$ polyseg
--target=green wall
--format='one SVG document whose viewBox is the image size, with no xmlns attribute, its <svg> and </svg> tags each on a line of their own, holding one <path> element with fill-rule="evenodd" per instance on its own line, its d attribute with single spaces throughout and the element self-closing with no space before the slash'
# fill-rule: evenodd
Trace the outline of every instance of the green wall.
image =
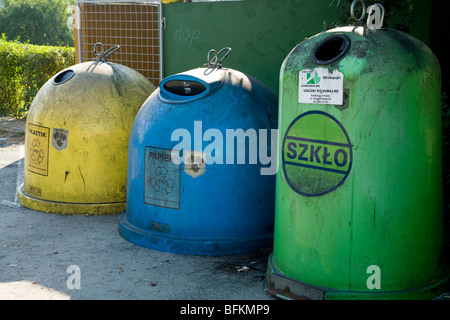
<svg viewBox="0 0 450 320">
<path fill-rule="evenodd" d="M 324 30 L 324 21 L 330 24 L 337 12 L 336 6 L 329 7 L 331 0 L 285 0 L 281 1 L 265 0 L 256 1 L 183 3 L 175 3 L 164 6 L 164 15 L 166 19 L 166 27 L 164 31 L 164 77 L 202 66 L 206 61 L 208 51 L 213 48 L 219 50 L 224 47 L 232 47 L 232 52 L 224 61 L 224 66 L 230 68 L 238 70 L 251 75 L 263 82 L 277 94 L 280 67 L 284 59 L 295 46 L 306 38 Z"/>
<path fill-rule="evenodd" d="M 175 3 L 162 6 L 166 20 L 166 27 L 164 31 L 164 77 L 177 73 L 203 66 L 206 61 L 208 51 L 213 48 L 219 50 L 224 47 L 232 47 L 232 52 L 224 62 L 224 66 L 238 70 L 256 77 L 278 94 L 279 73 L 281 65 L 285 58 L 294 47 L 306 38 L 324 31 L 325 25 L 329 28 L 337 21 L 342 9 L 336 6 L 337 1 L 329 0 L 248 0 L 242 1 Z M 415 11 L 415 25 L 411 31 L 411 34 L 428 44 L 430 39 L 431 0 L 413 0 Z"/>
</svg>

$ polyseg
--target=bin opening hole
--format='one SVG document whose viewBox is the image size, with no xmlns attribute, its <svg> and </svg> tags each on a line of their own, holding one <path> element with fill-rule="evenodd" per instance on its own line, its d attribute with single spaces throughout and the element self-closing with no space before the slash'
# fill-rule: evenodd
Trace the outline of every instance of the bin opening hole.
<svg viewBox="0 0 450 320">
<path fill-rule="evenodd" d="M 71 79 L 74 75 L 75 73 L 73 70 L 69 69 L 67 70 L 65 70 L 56 75 L 56 76 L 53 81 L 54 86 L 55 85 L 58 85 L 66 82 Z"/>
<path fill-rule="evenodd" d="M 315 49 L 312 55 L 313 60 L 316 64 L 323 65 L 329 64 L 338 60 L 344 56 L 347 52 L 350 46 L 350 39 L 345 35 L 341 34 L 337 34 L 329 37 L 320 43 Z"/>
<path fill-rule="evenodd" d="M 206 86 L 196 81 L 195 81 L 172 80 L 165 83 L 163 87 L 167 91 L 173 94 L 181 96 L 193 96 L 198 95 L 206 91 Z"/>
</svg>

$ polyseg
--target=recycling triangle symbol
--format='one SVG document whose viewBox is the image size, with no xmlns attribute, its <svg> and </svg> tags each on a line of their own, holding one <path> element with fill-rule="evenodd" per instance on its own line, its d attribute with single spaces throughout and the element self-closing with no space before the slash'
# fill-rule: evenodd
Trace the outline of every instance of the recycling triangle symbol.
<svg viewBox="0 0 450 320">
<path fill-rule="evenodd" d="M 173 193 L 172 192 L 174 188 L 174 182 L 171 178 L 167 178 L 167 176 L 168 170 L 164 167 L 157 167 L 155 170 L 155 175 L 152 180 L 151 184 L 155 192 L 164 192 L 167 194 Z"/>
</svg>

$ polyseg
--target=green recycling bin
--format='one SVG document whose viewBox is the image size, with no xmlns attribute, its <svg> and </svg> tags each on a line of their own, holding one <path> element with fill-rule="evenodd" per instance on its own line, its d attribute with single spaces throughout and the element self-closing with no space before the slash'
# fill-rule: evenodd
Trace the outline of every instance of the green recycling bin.
<svg viewBox="0 0 450 320">
<path fill-rule="evenodd" d="M 278 169 L 276 183 L 275 225 L 273 251 L 269 259 L 267 274 L 270 293 L 278 297 L 317 299 L 427 299 L 435 297 L 444 291 L 448 282 L 448 275 L 444 255 L 444 232 L 442 202 L 442 164 L 440 88 L 441 79 L 439 63 L 428 47 L 417 39 L 399 31 L 360 24 L 339 28 L 318 34 L 304 41 L 292 50 L 283 63 L 280 74 Z"/>
</svg>

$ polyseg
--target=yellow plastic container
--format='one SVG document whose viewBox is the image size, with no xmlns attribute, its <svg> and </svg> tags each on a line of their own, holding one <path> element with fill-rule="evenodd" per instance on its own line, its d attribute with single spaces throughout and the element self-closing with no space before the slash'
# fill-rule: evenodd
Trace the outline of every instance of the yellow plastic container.
<svg viewBox="0 0 450 320">
<path fill-rule="evenodd" d="M 106 59 L 74 65 L 60 72 L 43 85 L 34 99 L 27 116 L 25 142 L 24 182 L 18 189 L 18 199 L 20 204 L 34 210 L 62 214 L 117 214 L 125 210 L 126 196 L 127 157 L 128 139 L 135 116 L 143 103 L 155 89 L 154 85 L 139 73 L 123 65 L 108 63 Z"/>
</svg>

